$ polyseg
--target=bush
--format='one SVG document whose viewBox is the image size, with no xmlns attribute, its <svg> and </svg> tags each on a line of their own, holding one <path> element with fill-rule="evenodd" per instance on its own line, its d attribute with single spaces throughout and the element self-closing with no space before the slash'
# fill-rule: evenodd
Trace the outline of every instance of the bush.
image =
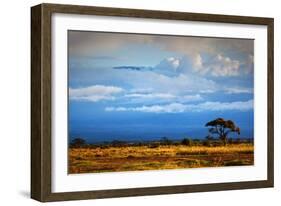
<svg viewBox="0 0 281 206">
<path fill-rule="evenodd" d="M 70 146 L 74 148 L 81 147 L 85 146 L 86 145 L 86 141 L 82 138 L 78 138 L 80 137 L 76 138 L 75 138 L 71 141 Z"/>
<path fill-rule="evenodd" d="M 166 137 L 163 137 L 161 140 L 161 144 L 166 145 L 170 145 L 174 142 Z"/>
<path fill-rule="evenodd" d="M 158 143 L 151 143 L 153 144 L 149 144 L 148 148 L 157 148 L 161 145 Z"/>
<path fill-rule="evenodd" d="M 210 140 L 207 140 L 203 141 L 203 146 L 211 147 L 212 145 Z"/>
<path fill-rule="evenodd" d="M 223 143 L 220 141 L 212 141 L 211 145 L 212 143 L 212 146 L 217 147 L 223 146 Z"/>
<path fill-rule="evenodd" d="M 113 140 L 111 143 L 111 146 L 116 147 L 121 147 L 126 146 L 127 143 L 124 141 L 117 140 Z"/>
<path fill-rule="evenodd" d="M 193 143 L 192 139 L 186 138 L 184 138 L 181 142 L 182 145 L 191 146 L 193 145 Z"/>
</svg>

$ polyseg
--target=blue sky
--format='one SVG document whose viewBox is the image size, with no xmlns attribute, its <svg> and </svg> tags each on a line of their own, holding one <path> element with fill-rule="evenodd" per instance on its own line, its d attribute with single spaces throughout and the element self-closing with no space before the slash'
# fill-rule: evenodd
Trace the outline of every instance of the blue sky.
<svg viewBox="0 0 281 206">
<path fill-rule="evenodd" d="M 110 141 L 114 139 L 127 140 L 146 140 L 160 138 L 164 136 L 177 139 L 185 137 L 201 138 L 207 136 L 207 130 L 204 126 L 206 122 L 219 117 L 233 120 L 241 129 L 241 137 L 253 137 L 253 62 L 254 40 L 242 39 L 211 38 L 179 36 L 147 35 L 114 33 L 68 31 L 69 67 L 69 138 L 80 136 L 91 142 Z"/>
</svg>

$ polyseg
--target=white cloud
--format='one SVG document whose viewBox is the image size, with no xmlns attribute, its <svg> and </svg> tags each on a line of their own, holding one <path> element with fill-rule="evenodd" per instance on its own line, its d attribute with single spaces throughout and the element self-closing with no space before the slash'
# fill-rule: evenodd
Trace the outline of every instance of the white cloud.
<svg viewBox="0 0 281 206">
<path fill-rule="evenodd" d="M 209 75 L 217 77 L 232 76 L 237 76 L 246 73 L 250 73 L 251 67 L 252 56 L 250 54 L 248 58 L 245 62 L 241 62 L 238 60 L 232 59 L 229 57 L 219 54 L 206 58 L 203 58 L 200 53 L 195 53 L 191 55 L 179 58 L 177 57 L 170 57 L 163 60 L 151 70 L 169 76 L 175 76 L 179 74 L 190 74 L 191 72 L 202 75 Z"/>
<path fill-rule="evenodd" d="M 219 55 L 216 56 L 214 64 L 211 66 L 212 70 L 212 75 L 217 76 L 235 76 L 239 75 L 239 71 L 240 63 L 238 60 L 234 60 L 230 58 L 219 54 Z"/>
<path fill-rule="evenodd" d="M 172 38 L 162 37 L 161 40 L 163 41 L 160 47 L 165 49 L 165 50 L 178 52 L 183 54 L 191 58 L 194 67 L 199 68 L 203 65 L 203 59 L 200 54 L 204 53 L 213 56 L 222 53 L 226 51 L 230 51 L 233 53 L 237 53 L 245 55 L 253 55 L 254 47 L 254 40 L 238 39 L 212 38 L 192 37 L 184 37 Z M 154 39 L 153 43 L 158 43 Z"/>
<path fill-rule="evenodd" d="M 216 111 L 233 110 L 246 111 L 252 109 L 253 109 L 253 100 L 248 100 L 250 101 L 245 101 L 227 102 L 206 102 L 201 104 L 195 105 L 194 104 L 194 109 L 197 111 L 205 111 L 203 110 L 210 111 Z"/>
<path fill-rule="evenodd" d="M 153 71 L 155 72 L 169 76 L 174 76 L 178 74 L 180 65 L 182 64 L 182 59 L 177 57 L 170 57 L 163 59 L 161 62 L 154 67 L 153 66 Z"/>
<path fill-rule="evenodd" d="M 210 59 L 205 62 L 204 63 L 199 53 L 196 58 L 197 58 L 196 62 L 199 62 L 195 64 L 194 65 L 193 70 L 199 73 L 204 75 L 207 74 L 218 77 L 221 76 L 236 76 L 240 75 L 240 68 L 241 64 L 240 61 L 232 59 L 223 55 L 219 54 Z"/>
<path fill-rule="evenodd" d="M 174 103 L 163 105 L 153 105 L 149 106 L 133 107 L 107 107 L 106 106 L 105 111 L 111 112 L 114 111 L 118 112 L 129 111 L 138 112 L 159 113 L 174 113 L 191 112 L 212 111 L 220 111 L 231 110 L 246 111 L 252 109 L 253 109 L 253 100 L 248 100 L 250 101 L 222 102 L 206 102 L 198 104 L 188 104 Z"/>
<path fill-rule="evenodd" d="M 125 98 L 129 98 L 129 103 L 144 103 L 142 104 L 149 103 L 158 103 L 177 102 L 192 102 L 204 100 L 200 94 L 190 95 L 183 95 L 167 93 L 130 93 L 124 95 Z"/>
<path fill-rule="evenodd" d="M 180 74 L 172 76 L 168 76 L 163 74 L 152 71 L 147 71 L 129 70 L 106 68 L 98 68 L 94 70 L 86 70 L 77 72 L 78 74 L 73 82 L 79 84 L 83 78 L 83 83 L 88 84 L 95 82 L 111 81 L 113 84 L 126 89 L 122 94 L 127 95 L 127 100 L 131 99 L 136 103 L 164 103 L 171 99 L 171 102 L 182 102 L 199 101 L 202 97 L 198 94 L 207 92 L 209 93 L 217 91 L 220 89 L 216 82 L 199 75 L 189 74 Z M 95 94 L 91 99 L 93 101 L 101 99 L 110 99 L 113 95 L 100 95 Z M 90 94 L 84 96 L 89 99 Z M 72 94 L 73 98 L 78 95 Z M 79 95 L 81 100 L 83 95 Z M 154 101 L 149 102 L 149 100 L 158 100 Z M 117 98 L 121 97 L 119 94 Z M 132 103 L 131 101 L 126 103 Z"/>
<path fill-rule="evenodd" d="M 69 93 L 70 99 L 75 100 L 82 100 L 96 102 L 102 100 L 113 100 L 115 99 L 114 95 L 119 93 L 123 91 L 123 89 L 119 87 L 111 86 L 98 85 L 94 85 L 92 86 L 81 88 L 71 88 L 69 89 Z"/>
<path fill-rule="evenodd" d="M 195 94 L 197 95 L 184 95 L 179 97 L 179 101 L 180 100 L 183 102 L 190 102 L 203 100 L 202 96 L 199 94 Z"/>
<path fill-rule="evenodd" d="M 125 97 L 134 98 L 149 99 L 172 99 L 176 98 L 176 96 L 168 93 L 150 93 L 146 94 L 138 93 L 134 93 L 132 94 L 128 94 L 124 95 Z"/>
<path fill-rule="evenodd" d="M 231 94 L 239 94 L 243 93 L 247 94 L 246 93 L 250 94 L 253 93 L 253 89 L 251 88 L 233 87 L 235 88 L 226 88 L 225 91 L 226 93 Z"/>
<path fill-rule="evenodd" d="M 169 65 L 170 65 L 175 69 L 177 69 L 178 68 L 180 63 L 180 59 L 175 57 L 170 57 L 166 59 L 167 63 L 169 63 Z"/>
<path fill-rule="evenodd" d="M 171 103 L 173 104 L 163 105 L 154 105 L 150 106 L 132 107 L 128 108 L 122 107 L 108 107 L 104 110 L 109 111 L 128 111 L 141 112 L 158 113 L 177 113 L 184 112 L 186 106 L 182 104 L 178 103 Z"/>
<path fill-rule="evenodd" d="M 139 72 L 138 75 L 132 75 L 132 76 L 128 72 L 126 77 L 128 80 L 130 75 L 130 84 L 135 88 L 153 88 L 153 91 L 159 93 L 170 93 L 174 95 L 184 94 L 189 93 L 196 93 L 199 91 L 211 90 L 215 91 L 218 89 L 218 85 L 213 81 L 205 78 L 201 76 L 190 74 L 180 74 L 176 76 L 169 76 L 153 72 Z"/>
<path fill-rule="evenodd" d="M 247 59 L 243 64 L 244 73 L 246 74 L 253 73 L 254 69 L 254 56 L 251 54 L 249 54 Z"/>
</svg>

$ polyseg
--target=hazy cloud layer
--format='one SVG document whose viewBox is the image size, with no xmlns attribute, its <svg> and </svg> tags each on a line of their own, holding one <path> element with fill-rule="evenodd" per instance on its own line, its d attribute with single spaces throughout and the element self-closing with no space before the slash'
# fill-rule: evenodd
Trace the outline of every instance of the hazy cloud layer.
<svg viewBox="0 0 281 206">
<path fill-rule="evenodd" d="M 197 56 L 195 55 L 202 52 L 209 53 L 219 53 L 230 49 L 234 52 L 241 52 L 251 54 L 253 54 L 253 40 L 238 39 L 216 38 L 199 37 L 179 36 L 167 36 L 138 34 L 119 33 L 89 32 L 71 31 L 68 33 L 69 43 L 69 49 L 71 55 L 82 55 L 97 54 L 100 52 L 119 49 L 126 44 L 153 44 L 157 46 L 162 49 L 176 51 L 186 54 Z"/>
<path fill-rule="evenodd" d="M 189 59 L 185 56 L 180 58 L 178 57 L 170 57 L 163 59 L 160 63 L 153 67 L 139 66 L 123 66 L 113 67 L 116 69 L 124 69 L 142 71 L 152 71 L 160 73 L 166 75 L 170 76 L 174 76 L 180 74 L 187 74 L 191 72 L 198 74 L 202 76 L 225 77 L 237 76 L 252 73 L 253 67 L 249 59 L 243 62 L 231 58 L 220 54 L 211 57 L 204 61 L 200 54 L 197 54 L 192 66 Z"/>
<path fill-rule="evenodd" d="M 119 93 L 123 91 L 123 89 L 118 87 L 111 86 L 95 85 L 93 86 L 81 88 L 74 88 L 76 89 L 71 88 L 69 89 L 69 93 L 70 99 L 75 100 L 80 100 L 96 102 L 102 100 L 114 100 L 115 98 L 115 96 L 114 95 Z"/>
<path fill-rule="evenodd" d="M 243 102 L 239 101 L 235 102 L 206 102 L 198 104 L 188 104 L 174 103 L 163 105 L 153 105 L 149 106 L 133 107 L 107 107 L 106 106 L 105 111 L 110 112 L 124 112 L 128 111 L 135 112 L 161 113 L 173 113 L 192 112 L 213 111 L 222 111 L 231 110 L 246 111 L 252 109 L 253 109 L 253 100 Z"/>
</svg>

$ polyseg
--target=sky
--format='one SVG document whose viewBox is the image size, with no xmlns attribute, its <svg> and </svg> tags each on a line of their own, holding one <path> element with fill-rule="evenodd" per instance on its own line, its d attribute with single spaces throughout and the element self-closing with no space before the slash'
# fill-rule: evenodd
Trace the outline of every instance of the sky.
<svg viewBox="0 0 281 206">
<path fill-rule="evenodd" d="M 205 126 L 207 122 L 219 117 L 233 120 L 241 130 L 240 138 L 247 137 L 253 138 L 254 109 L 253 82 L 254 62 L 254 40 L 181 36 L 170 36 L 150 34 L 138 34 L 77 31 L 68 31 L 68 66 L 69 102 L 68 106 L 69 138 L 81 137 L 90 142 L 99 142 L 116 140 L 131 141 L 154 140 L 164 137 L 168 137 L 172 139 L 180 139 L 185 137 L 196 138 L 204 138 L 209 134 Z M 231 137 L 237 137 L 234 133 Z"/>
</svg>

